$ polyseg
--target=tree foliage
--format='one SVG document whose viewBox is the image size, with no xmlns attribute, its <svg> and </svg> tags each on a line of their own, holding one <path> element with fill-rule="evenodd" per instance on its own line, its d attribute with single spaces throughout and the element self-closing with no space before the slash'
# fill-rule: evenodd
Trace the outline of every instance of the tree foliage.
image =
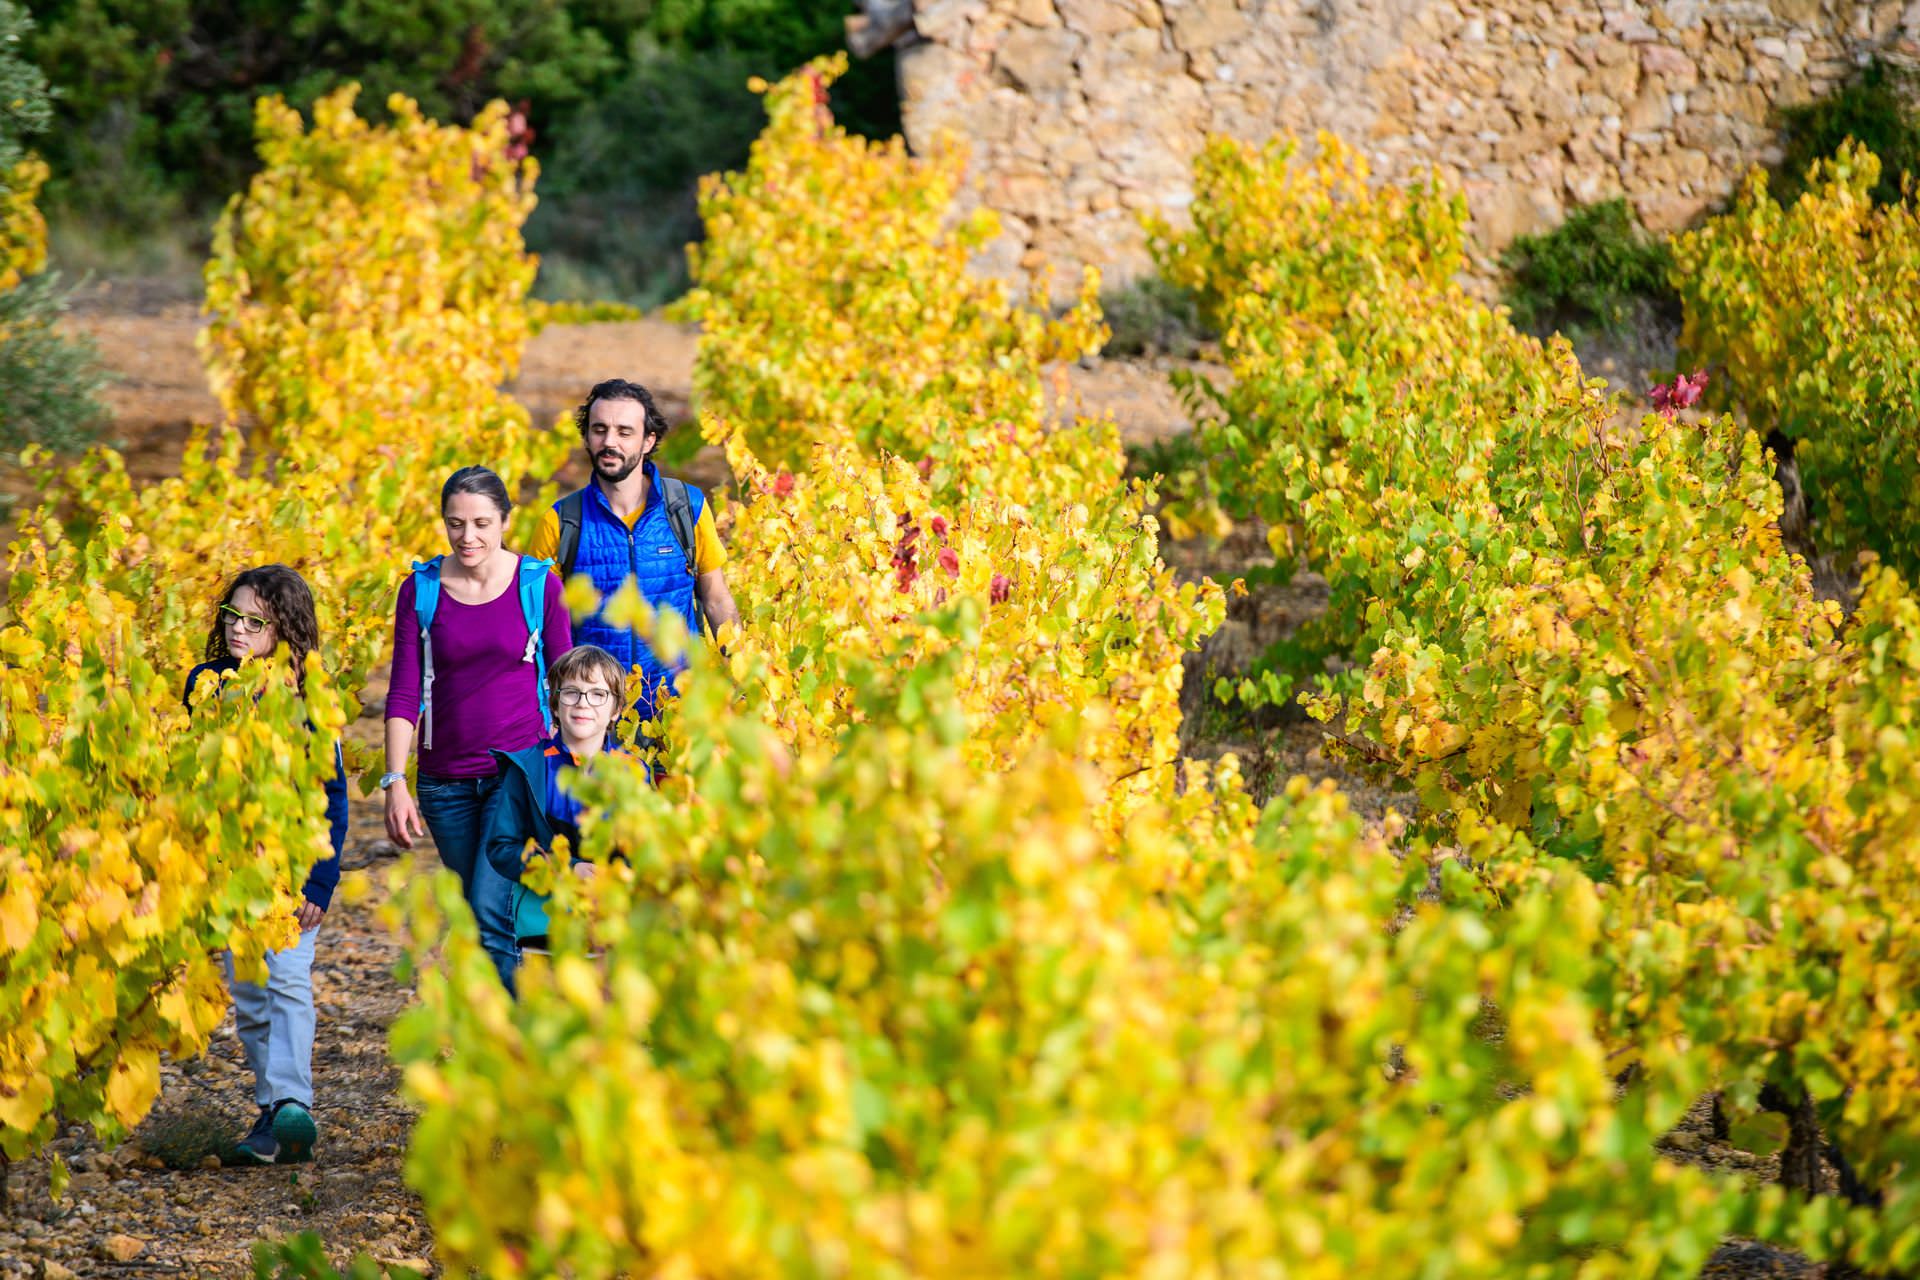
<svg viewBox="0 0 1920 1280">
<path fill-rule="evenodd" d="M 699 233 L 693 190 L 700 174 L 740 162 L 759 125 L 761 108 L 746 84 L 753 75 L 776 76 L 841 44 L 845 5 L 829 0 L 414 0 L 302 0 L 292 5 L 255 0 L 44 0 L 31 50 L 40 67 L 66 90 L 56 104 L 61 125 L 48 143 L 56 206 L 107 243 L 139 238 L 180 219 L 197 222 L 252 177 L 254 101 L 276 95 L 303 112 L 346 82 L 360 83 L 375 119 L 395 92 L 416 101 L 427 116 L 465 122 L 495 97 L 526 104 L 550 180 L 542 208 L 526 229 L 532 247 L 550 259 L 551 296 L 622 298 L 656 304 L 685 287 L 684 244 Z M 891 54 L 860 65 L 837 98 L 867 132 L 890 133 L 899 122 Z"/>
<path fill-rule="evenodd" d="M 364 84 L 376 104 L 399 92 L 417 100 L 428 115 L 468 119 L 493 97 L 535 97 L 556 107 L 579 102 L 619 72 L 626 35 L 639 14 L 623 0 L 447 0 L 285 4 L 247 0 L 238 5 L 192 0 L 51 0 L 41 5 L 33 55 L 55 82 L 69 87 L 59 105 L 64 125 L 50 158 L 69 196 L 86 207 L 108 207 L 119 184 L 132 179 L 173 200 L 216 201 L 243 185 L 252 171 L 254 103 L 259 96 L 282 95 L 303 110 L 350 78 Z"/>
</svg>

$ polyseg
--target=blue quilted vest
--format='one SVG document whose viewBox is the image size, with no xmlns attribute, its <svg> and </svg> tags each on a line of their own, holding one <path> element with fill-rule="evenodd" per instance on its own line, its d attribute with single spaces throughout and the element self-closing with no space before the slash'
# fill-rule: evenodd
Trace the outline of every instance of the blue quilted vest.
<svg viewBox="0 0 1920 1280">
<path fill-rule="evenodd" d="M 586 486 L 574 573 L 587 573 L 604 602 L 630 578 L 635 578 L 642 597 L 656 609 L 677 610 L 692 632 L 694 611 L 694 576 L 687 570 L 686 556 L 675 537 L 661 497 L 657 471 L 652 461 L 643 464 L 650 484 L 647 506 L 631 531 L 613 511 L 596 483 Z M 645 676 L 645 690 L 635 703 L 641 719 L 654 718 L 656 689 L 685 667 L 684 660 L 668 667 L 630 630 L 609 625 L 598 611 L 573 627 L 574 643 L 595 645 L 606 650 L 627 667 L 640 666 Z M 687 490 L 696 526 L 704 507 L 704 495 L 695 485 Z"/>
</svg>

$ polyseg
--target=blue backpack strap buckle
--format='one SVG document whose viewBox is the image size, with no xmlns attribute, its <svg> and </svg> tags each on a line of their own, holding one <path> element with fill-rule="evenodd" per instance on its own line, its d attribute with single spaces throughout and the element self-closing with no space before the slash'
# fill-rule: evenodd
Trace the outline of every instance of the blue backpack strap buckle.
<svg viewBox="0 0 1920 1280">
<path fill-rule="evenodd" d="M 434 677 L 430 631 L 441 593 L 440 567 L 444 557 L 436 556 L 424 562 L 414 562 L 412 566 L 414 593 L 414 612 L 419 631 L 422 680 L 419 718 L 421 729 L 420 746 L 423 751 L 433 746 L 432 691 Z"/>
<path fill-rule="evenodd" d="M 554 732 L 550 696 L 544 629 L 545 595 L 554 561 L 524 556 L 520 557 L 518 572 L 518 591 L 522 612 L 529 634 L 522 661 L 536 663 L 537 693 L 543 727 L 549 737 Z"/>
</svg>

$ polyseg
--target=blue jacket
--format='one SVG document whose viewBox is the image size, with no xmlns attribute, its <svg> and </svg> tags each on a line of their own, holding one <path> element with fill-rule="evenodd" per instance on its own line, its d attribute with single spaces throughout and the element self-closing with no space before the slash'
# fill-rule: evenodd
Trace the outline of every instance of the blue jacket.
<svg viewBox="0 0 1920 1280">
<path fill-rule="evenodd" d="M 651 461 L 644 464 L 649 483 L 648 503 L 631 530 L 613 510 L 597 484 L 589 484 L 584 491 L 580 537 L 572 572 L 587 574 L 603 600 L 612 596 L 631 576 L 643 597 L 655 609 L 674 609 L 686 621 L 690 634 L 694 629 L 694 575 L 688 571 L 686 554 L 674 534 L 661 496 L 658 471 Z M 656 714 L 655 691 L 685 668 L 683 662 L 667 667 L 634 632 L 607 624 L 601 610 L 576 625 L 573 635 L 575 644 L 592 644 L 607 650 L 628 669 L 639 665 L 645 677 L 645 688 L 635 698 L 635 709 L 640 719 L 651 719 Z M 689 486 L 688 495 L 696 527 L 703 510 L 706 496 L 696 487 Z"/>
<path fill-rule="evenodd" d="M 527 841 L 531 839 L 540 849 L 551 850 L 558 835 L 568 838 L 574 864 L 588 860 L 578 856 L 580 835 L 576 819 L 580 806 L 556 786 L 558 770 L 573 763 L 564 749 L 550 739 L 513 753 L 495 749 L 492 754 L 500 769 L 500 783 L 489 800 L 483 817 L 481 850 L 496 871 L 513 884 L 512 915 L 516 940 L 544 937 L 550 930 L 545 897 L 521 885 Z"/>
<path fill-rule="evenodd" d="M 491 753 L 500 767 L 500 784 L 488 801 L 482 821 L 482 851 L 497 872 L 512 884 L 512 916 L 515 941 L 545 936 L 550 931 L 544 895 L 536 894 L 520 883 L 529 838 L 542 850 L 551 850 L 557 833 L 567 834 L 571 848 L 578 849 L 578 827 L 571 822 L 555 820 L 546 801 L 550 789 L 547 756 L 557 750 L 549 740 L 513 753 L 496 749 Z"/>
<path fill-rule="evenodd" d="M 303 889 L 303 896 L 323 910 L 328 909 L 340 878 L 340 863 L 348 822 L 348 796 L 343 754 L 336 742 L 336 774 L 325 786 L 332 855 L 313 866 Z M 239 660 L 229 657 L 197 665 L 188 675 L 182 701 L 190 708 L 193 693 L 199 678 L 209 673 L 221 678 L 238 668 Z"/>
</svg>

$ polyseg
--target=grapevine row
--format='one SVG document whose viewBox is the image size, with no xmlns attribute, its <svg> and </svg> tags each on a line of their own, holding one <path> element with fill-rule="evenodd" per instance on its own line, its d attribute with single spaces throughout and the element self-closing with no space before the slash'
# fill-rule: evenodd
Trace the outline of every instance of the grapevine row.
<svg viewBox="0 0 1920 1280">
<path fill-rule="evenodd" d="M 1719 375 L 1710 389 L 1719 404 L 1738 408 L 1753 426 L 1793 454 L 1808 490 L 1820 505 L 1815 525 L 1825 551 L 1847 554 L 1870 547 L 1909 577 L 1920 571 L 1920 387 L 1916 387 L 1911 354 L 1920 343 L 1920 317 L 1912 287 L 1920 261 L 1920 211 L 1910 199 L 1878 206 L 1869 194 L 1880 179 L 1880 161 L 1865 149 L 1850 144 L 1837 157 L 1812 166 L 1805 194 L 1786 207 L 1769 196 L 1765 172 L 1755 172 L 1728 213 L 1675 240 L 1674 281 L 1685 309 L 1682 355 Z"/>
<path fill-rule="evenodd" d="M 1920 1129 L 1906 1100 L 1920 1062 L 1916 953 L 1903 940 L 1918 922 L 1910 830 L 1920 793 L 1920 608 L 1894 572 L 1871 571 L 1853 618 L 1814 596 L 1806 564 L 1782 548 L 1774 468 L 1754 435 L 1728 418 L 1634 417 L 1583 375 L 1565 344 L 1540 345 L 1446 279 L 1460 248 L 1460 204 L 1435 188 L 1373 193 L 1352 153 L 1324 138 L 1313 166 L 1293 167 L 1290 143 L 1259 150 L 1221 143 L 1202 162 L 1194 232 L 1161 239 L 1165 263 L 1228 317 L 1234 378 L 1209 441 L 1248 482 L 1238 497 L 1284 528 L 1332 586 L 1328 639 L 1364 664 L 1311 701 L 1373 760 L 1417 789 L 1437 838 L 1459 845 L 1503 895 L 1578 867 L 1600 894 L 1602 953 L 1593 996 L 1609 1060 L 1634 1066 L 1633 1090 L 1676 1102 L 1711 1086 L 1736 1110 L 1768 1103 L 1822 1123 L 1862 1187 L 1860 1203 L 1742 1200 L 1742 1227 L 1863 1268 L 1910 1267 L 1920 1256 Z M 1812 1165 L 1786 1176 L 1813 1191 Z"/>
</svg>

